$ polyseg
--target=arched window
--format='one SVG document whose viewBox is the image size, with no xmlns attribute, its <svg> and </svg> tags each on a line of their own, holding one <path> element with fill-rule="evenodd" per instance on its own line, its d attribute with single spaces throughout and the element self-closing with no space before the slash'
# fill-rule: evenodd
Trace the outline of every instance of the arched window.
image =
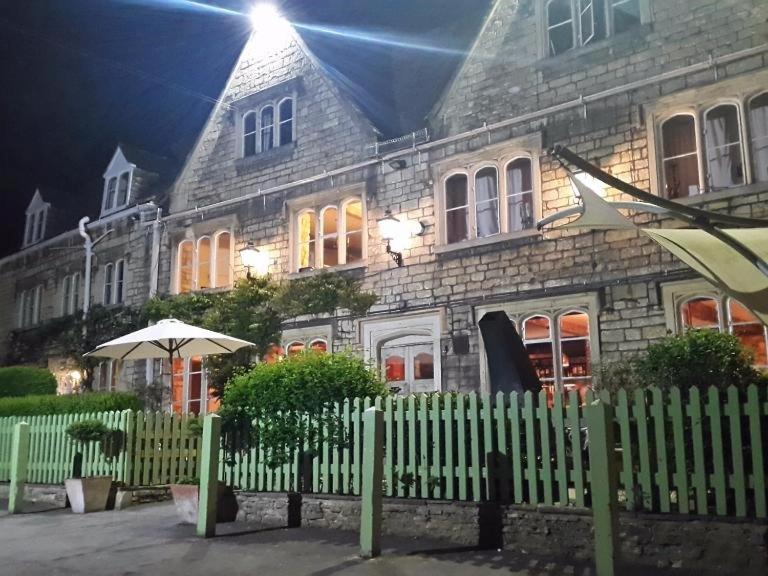
<svg viewBox="0 0 768 576">
<path fill-rule="evenodd" d="M 243 116 L 243 155 L 247 157 L 255 155 L 257 150 L 257 139 L 258 135 L 257 124 L 257 115 L 255 111 L 250 111 Z"/>
<path fill-rule="evenodd" d="M 113 303 L 114 283 L 114 275 L 115 273 L 114 264 L 110 263 L 105 266 L 104 273 L 104 288 L 103 301 L 104 305 L 109 305 Z"/>
<path fill-rule="evenodd" d="M 300 271 L 304 269 L 314 269 L 316 266 L 315 260 L 316 256 L 316 239 L 317 235 L 315 211 L 309 210 L 299 214 L 297 221 L 298 269 Z"/>
<path fill-rule="evenodd" d="M 475 180 L 475 208 L 477 237 L 480 238 L 491 236 L 499 233 L 500 229 L 498 192 L 498 176 L 496 168 L 492 167 L 488 167 L 480 170 L 476 173 Z"/>
<path fill-rule="evenodd" d="M 293 131 L 294 115 L 293 98 L 285 98 L 279 105 L 278 111 L 279 115 L 279 145 L 282 146 L 291 143 L 293 140 Z"/>
<path fill-rule="evenodd" d="M 571 3 L 571 0 L 548 0 L 546 4 L 547 37 L 549 49 L 549 54 L 552 56 L 560 54 L 574 47 L 574 26 Z"/>
<path fill-rule="evenodd" d="M 449 244 L 463 241 L 469 239 L 469 212 L 468 179 L 466 174 L 457 174 L 448 178 L 445 183 L 445 205 L 446 227 L 446 242 Z"/>
<path fill-rule="evenodd" d="M 286 355 L 289 357 L 297 355 L 303 352 L 305 348 L 304 342 L 294 341 L 286 346 Z"/>
<path fill-rule="evenodd" d="M 178 292 L 181 293 L 191 292 L 194 288 L 193 283 L 194 254 L 194 246 L 192 240 L 186 240 L 179 243 L 177 269 L 178 285 Z"/>
<path fill-rule="evenodd" d="M 313 352 L 322 353 L 326 353 L 328 349 L 327 342 L 323 339 L 315 339 L 310 343 L 309 347 Z"/>
<path fill-rule="evenodd" d="M 339 264 L 338 220 L 338 210 L 334 205 L 326 208 L 322 211 L 321 222 L 322 251 L 323 259 L 322 267 L 331 267 Z"/>
<path fill-rule="evenodd" d="M 542 384 L 552 386 L 555 381 L 555 369 L 551 322 L 548 317 L 540 315 L 527 318 L 523 323 L 523 339 L 531 361 Z"/>
<path fill-rule="evenodd" d="M 115 207 L 119 207 L 123 206 L 127 204 L 129 195 L 130 174 L 129 172 L 125 172 L 120 175 L 118 186 L 117 199 Z"/>
<path fill-rule="evenodd" d="M 724 104 L 709 110 L 705 115 L 705 131 L 707 170 L 709 186 L 711 190 L 736 186 L 744 184 L 744 172 L 739 120 L 739 114 L 737 106 L 732 104 Z"/>
<path fill-rule="evenodd" d="M 768 91 L 751 99 L 749 103 L 749 124 L 751 136 L 752 163 L 754 178 L 755 181 L 764 182 L 768 181 Z"/>
<path fill-rule="evenodd" d="M 212 287 L 211 278 L 212 264 L 211 241 L 209 237 L 206 236 L 199 239 L 197 243 L 197 266 L 196 289 L 202 290 Z"/>
<path fill-rule="evenodd" d="M 363 258 L 363 235 L 362 202 L 356 199 L 344 203 L 345 235 L 344 249 L 346 263 L 360 262 Z"/>
<path fill-rule="evenodd" d="M 105 197 L 105 201 L 104 210 L 110 210 L 115 207 L 115 203 L 117 187 L 117 177 L 113 177 L 108 180 L 107 187 L 107 192 Z"/>
<path fill-rule="evenodd" d="M 681 320 L 683 329 L 708 329 L 720 331 L 721 326 L 720 307 L 718 302 L 715 298 L 709 297 L 694 297 L 683 302 L 680 307 Z"/>
<path fill-rule="evenodd" d="M 270 105 L 263 108 L 260 115 L 261 125 L 260 130 L 261 136 L 260 140 L 261 144 L 261 152 L 266 152 L 270 150 L 274 147 L 274 108 Z"/>
<path fill-rule="evenodd" d="M 219 232 L 215 238 L 215 270 L 213 273 L 215 276 L 215 288 L 222 288 L 232 286 L 232 268 L 231 263 L 233 251 L 232 250 L 232 241 L 230 232 Z"/>
<path fill-rule="evenodd" d="M 583 396 L 591 381 L 591 366 L 589 318 L 585 312 L 577 311 L 570 311 L 561 315 L 559 319 L 559 355 L 562 365 L 563 387 L 565 393 L 575 388 Z"/>
<path fill-rule="evenodd" d="M 507 202 L 508 232 L 515 232 L 532 229 L 534 225 L 534 208 L 532 166 L 531 158 L 519 158 L 510 162 L 506 167 L 507 185 Z"/>
<path fill-rule="evenodd" d="M 729 330 L 733 335 L 737 337 L 745 348 L 751 351 L 754 357 L 754 364 L 760 367 L 764 367 L 768 366 L 768 328 L 761 323 L 752 313 L 736 300 L 728 299 L 728 308 Z"/>
<path fill-rule="evenodd" d="M 662 158 L 665 188 L 667 197 L 676 198 L 698 195 L 700 191 L 698 156 L 698 150 L 694 117 L 689 114 L 679 114 L 665 121 L 661 126 L 662 138 Z"/>
</svg>

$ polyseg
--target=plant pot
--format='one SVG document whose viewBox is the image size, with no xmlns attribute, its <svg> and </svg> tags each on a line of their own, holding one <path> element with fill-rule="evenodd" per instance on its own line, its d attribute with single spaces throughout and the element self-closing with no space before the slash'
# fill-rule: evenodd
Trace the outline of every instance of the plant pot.
<svg viewBox="0 0 768 576">
<path fill-rule="evenodd" d="M 171 484 L 171 490 L 177 514 L 182 524 L 197 524 L 199 509 L 199 485 Z M 218 482 L 217 522 L 235 522 L 238 506 L 233 490 L 223 482 Z"/>
<path fill-rule="evenodd" d="M 79 514 L 105 510 L 112 485 L 112 476 L 100 476 L 98 477 L 72 478 L 65 480 L 65 485 L 68 498 L 71 506 L 72 512 Z"/>
</svg>

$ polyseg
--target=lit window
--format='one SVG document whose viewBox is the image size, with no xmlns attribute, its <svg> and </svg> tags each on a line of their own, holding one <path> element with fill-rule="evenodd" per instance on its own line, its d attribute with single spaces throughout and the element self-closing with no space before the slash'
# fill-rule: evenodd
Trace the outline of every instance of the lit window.
<svg viewBox="0 0 768 576">
<path fill-rule="evenodd" d="M 279 145 L 281 146 L 289 144 L 293 141 L 293 118 L 294 114 L 293 109 L 293 99 L 287 98 L 280 103 L 278 111 L 279 113 Z"/>
<path fill-rule="evenodd" d="M 358 198 L 351 198 L 330 206 L 325 206 L 322 210 L 312 209 L 303 210 L 296 213 L 294 223 L 294 245 L 295 271 L 301 271 L 319 268 L 326 268 L 363 261 L 365 237 L 364 228 L 364 213 L 362 201 Z"/>
<path fill-rule="evenodd" d="M 243 155 L 246 157 L 255 155 L 257 150 L 257 116 L 255 112 L 251 111 L 244 115 L 243 120 Z"/>
<path fill-rule="evenodd" d="M 683 329 L 711 329 L 719 332 L 721 326 L 720 315 L 720 307 L 718 301 L 713 298 L 705 297 L 696 297 L 683 302 L 680 308 Z"/>
<path fill-rule="evenodd" d="M 192 240 L 185 240 L 179 244 L 178 255 L 178 293 L 192 292 L 193 288 L 194 246 Z"/>
<path fill-rule="evenodd" d="M 751 136 L 751 144 L 753 172 L 755 181 L 764 182 L 768 181 L 768 91 L 752 99 L 749 103 L 749 117 Z"/>
<path fill-rule="evenodd" d="M 173 359 L 171 395 L 171 408 L 174 413 L 181 414 L 192 414 L 202 416 L 217 411 L 219 406 L 219 401 L 215 394 L 213 389 L 208 386 L 207 377 L 202 357 L 194 357 L 186 359 Z"/>
<path fill-rule="evenodd" d="M 114 282 L 115 267 L 113 263 L 110 263 L 105 266 L 104 273 L 104 284 L 103 305 L 109 305 L 113 302 Z"/>
<path fill-rule="evenodd" d="M 733 299 L 728 299 L 729 331 L 740 340 L 743 346 L 753 354 L 755 365 L 762 367 L 768 367 L 768 328 L 761 323 L 754 315 L 741 304 Z"/>
<path fill-rule="evenodd" d="M 459 174 L 451 177 L 446 181 L 445 188 L 445 194 L 447 243 L 454 243 L 463 241 L 469 239 L 469 209 L 468 186 L 467 176 L 463 174 Z"/>
<path fill-rule="evenodd" d="M 665 188 L 667 197 L 672 198 L 678 198 L 697 195 L 700 191 L 698 155 L 698 150 L 694 116 L 686 114 L 682 114 L 670 118 L 662 124 L 662 158 Z"/>
<path fill-rule="evenodd" d="M 303 342 L 291 342 L 286 348 L 286 355 L 289 357 L 297 355 L 301 353 L 305 350 L 305 346 Z"/>
<path fill-rule="evenodd" d="M 231 234 L 227 232 L 220 232 L 216 237 L 215 268 L 215 288 L 224 288 L 232 286 L 232 267 L 231 263 L 232 253 L 232 243 Z"/>
<path fill-rule="evenodd" d="M 328 345 L 326 341 L 322 339 L 316 339 L 311 342 L 309 346 L 310 350 L 314 352 L 321 353 L 326 353 L 328 349 Z"/>
<path fill-rule="evenodd" d="M 475 209 L 477 232 L 477 237 L 481 238 L 498 234 L 500 230 L 499 213 L 498 188 L 498 180 L 496 168 L 490 167 L 478 171 L 475 177 Z"/>
<path fill-rule="evenodd" d="M 211 261 L 212 257 L 211 250 L 211 241 L 209 237 L 203 237 L 198 240 L 197 247 L 197 280 L 196 285 L 198 289 L 207 289 L 211 287 Z"/>
<path fill-rule="evenodd" d="M 261 135 L 260 141 L 261 143 L 261 152 L 266 152 L 270 150 L 274 147 L 274 108 L 271 106 L 265 106 L 261 111 L 260 117 L 261 121 L 260 131 Z"/>
<path fill-rule="evenodd" d="M 507 195 L 508 217 L 508 231 L 514 232 L 532 229 L 534 225 L 533 182 L 531 160 L 527 158 L 519 158 L 507 164 Z"/>
<path fill-rule="evenodd" d="M 223 231 L 209 236 L 204 236 L 195 241 L 188 239 L 180 242 L 178 248 L 178 259 L 176 264 L 177 284 L 177 292 L 182 293 L 213 288 L 228 288 L 232 286 L 232 270 L 233 242 L 231 233 Z"/>
<path fill-rule="evenodd" d="M 527 319 L 523 324 L 523 339 L 530 359 L 542 384 L 551 386 L 555 380 L 555 372 L 553 343 L 550 318 L 543 316 L 534 316 Z"/>
<path fill-rule="evenodd" d="M 731 187 L 744 184 L 744 175 L 738 111 L 736 105 L 720 105 L 705 113 L 705 134 L 709 189 L 713 190 L 721 188 Z"/>
<path fill-rule="evenodd" d="M 559 331 L 560 355 L 562 367 L 563 387 L 564 391 L 578 390 L 582 399 L 591 382 L 591 373 L 589 333 L 589 319 L 587 314 L 583 312 L 573 311 L 561 315 L 559 319 Z"/>
<path fill-rule="evenodd" d="M 409 343 L 417 338 L 413 336 L 406 336 L 387 343 L 381 349 L 381 363 L 385 380 L 394 391 L 401 394 L 422 393 L 436 392 L 434 345 L 420 342 Z"/>
<path fill-rule="evenodd" d="M 385 350 L 384 357 L 385 380 L 391 385 L 394 384 L 403 383 L 406 379 L 406 362 L 401 350 L 397 349 Z"/>
</svg>

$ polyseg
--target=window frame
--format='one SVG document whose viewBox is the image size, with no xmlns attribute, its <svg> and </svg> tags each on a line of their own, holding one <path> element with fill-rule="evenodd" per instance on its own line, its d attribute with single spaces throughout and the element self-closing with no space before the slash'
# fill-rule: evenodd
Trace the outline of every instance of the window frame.
<svg viewBox="0 0 768 576">
<path fill-rule="evenodd" d="M 238 156 L 241 159 L 253 158 L 295 143 L 297 135 L 297 94 L 294 92 L 289 94 L 261 101 L 259 104 L 241 108 L 237 114 Z M 272 147 L 264 150 L 262 134 L 265 128 L 262 115 L 265 109 L 272 107 Z M 284 142 L 281 136 L 282 125 L 291 121 L 291 137 L 288 142 Z M 281 111 L 282 106 L 287 101 L 291 101 L 291 116 L 289 120 L 284 120 Z M 255 118 L 254 131 L 246 132 L 246 118 L 253 114 Z M 253 154 L 246 155 L 246 142 L 249 137 L 255 138 Z"/>
<path fill-rule="evenodd" d="M 277 112 L 276 116 L 277 136 L 276 140 L 277 144 L 276 147 L 281 147 L 293 143 L 295 140 L 295 129 L 296 125 L 295 118 L 295 98 L 292 96 L 287 96 L 277 101 Z M 282 135 L 282 125 L 288 122 L 291 122 L 291 139 L 287 142 L 283 142 Z M 289 120 L 283 120 L 282 110 L 283 104 L 289 100 L 291 104 L 291 116 Z"/>
<path fill-rule="evenodd" d="M 174 251 L 173 274 L 173 286 L 174 294 L 192 293 L 222 290 L 231 290 L 234 285 L 234 271 L 235 235 L 231 228 L 218 228 L 213 232 L 202 234 L 198 236 L 188 236 L 179 240 Z M 225 234 L 229 235 L 230 242 L 226 266 L 228 270 L 228 284 L 220 286 L 218 280 L 218 269 L 220 262 L 218 251 L 219 238 Z M 200 270 L 199 250 L 200 242 L 207 239 L 209 243 L 209 281 L 210 287 L 200 288 L 199 276 Z M 191 246 L 191 262 L 190 269 L 191 285 L 189 290 L 182 291 L 182 250 L 186 244 Z"/>
<path fill-rule="evenodd" d="M 80 273 L 76 272 L 65 276 L 62 280 L 62 287 L 61 316 L 75 315 L 79 310 L 80 292 Z"/>
<path fill-rule="evenodd" d="M 249 158 L 257 155 L 260 153 L 259 149 L 260 123 L 258 115 L 256 111 L 251 109 L 242 114 L 241 119 L 241 142 L 240 157 L 245 158 Z M 246 133 L 247 127 L 246 119 L 250 116 L 254 116 L 254 130 Z M 246 154 L 246 144 L 248 138 L 253 138 L 253 154 Z"/>
<path fill-rule="evenodd" d="M 30 328 L 40 324 L 41 320 L 42 295 L 44 287 L 42 283 L 24 290 L 19 294 L 18 328 L 23 329 Z"/>
<path fill-rule="evenodd" d="M 768 182 L 768 153 L 766 160 L 766 166 L 762 167 L 766 171 L 766 176 L 762 179 L 757 175 L 758 171 L 757 160 L 755 152 L 755 138 L 751 118 L 752 102 L 761 97 L 765 97 L 767 101 L 766 106 L 768 109 L 768 87 L 766 89 L 747 95 L 744 100 L 744 137 L 747 143 L 748 153 L 748 158 L 745 162 L 745 171 L 748 170 L 750 175 L 749 183 L 764 183 Z M 765 143 L 766 148 L 768 149 L 768 131 L 761 138 Z"/>
<path fill-rule="evenodd" d="M 44 239 L 47 226 L 47 220 L 48 206 L 43 206 L 42 208 L 26 214 L 26 218 L 24 232 L 24 237 L 22 247 L 26 248 L 40 242 Z"/>
<path fill-rule="evenodd" d="M 704 164 L 704 173 L 706 177 L 706 192 L 715 192 L 735 188 L 739 188 L 744 186 L 751 181 L 751 176 L 748 172 L 747 142 L 745 108 L 739 100 L 735 99 L 723 99 L 701 110 L 701 160 Z M 736 110 L 736 117 L 739 140 L 737 143 L 739 147 L 743 176 L 743 182 L 732 186 L 719 187 L 715 188 L 711 183 L 711 172 L 709 166 L 707 135 L 707 117 L 709 113 L 723 106 L 733 106 Z M 730 144 L 727 146 L 732 146 L 735 144 Z"/>
<path fill-rule="evenodd" d="M 127 169 L 123 169 L 118 172 L 105 176 L 104 193 L 102 215 L 105 215 L 117 212 L 130 205 L 132 193 L 134 169 L 132 166 Z M 120 184 L 126 176 L 126 196 L 124 203 L 118 203 L 120 191 Z M 108 206 L 109 196 L 109 185 L 113 180 L 116 182 L 113 199 L 113 203 Z"/>
<path fill-rule="evenodd" d="M 212 391 L 208 379 L 208 373 L 204 357 L 178 359 L 182 361 L 182 383 L 181 414 L 186 415 L 191 413 L 189 410 L 191 403 L 199 400 L 190 398 L 190 380 L 192 375 L 200 374 L 201 381 L 200 409 L 198 416 L 202 417 L 214 412 L 209 410 L 209 404 L 213 398 Z M 172 363 L 169 371 L 171 374 L 171 394 L 169 400 L 169 408 L 172 413 L 176 413 L 174 409 L 173 388 L 173 379 L 176 373 Z M 192 371 L 192 361 L 199 358 L 200 364 L 200 371 Z M 165 358 L 163 361 L 167 366 L 169 361 Z"/>
<path fill-rule="evenodd" d="M 276 116 L 274 103 L 266 103 L 259 110 L 258 118 L 259 120 L 259 152 L 262 154 L 266 153 L 273 149 L 280 148 L 275 135 Z M 270 147 L 265 149 L 264 142 L 264 134 L 265 130 L 271 130 L 271 141 L 272 143 Z M 264 114 L 267 109 L 270 109 L 272 114 L 272 122 L 269 126 L 264 124 Z"/>
<path fill-rule="evenodd" d="M 103 271 L 103 290 L 102 299 L 103 305 L 108 306 L 113 304 L 115 279 L 115 263 L 110 262 L 105 265 Z"/>
</svg>

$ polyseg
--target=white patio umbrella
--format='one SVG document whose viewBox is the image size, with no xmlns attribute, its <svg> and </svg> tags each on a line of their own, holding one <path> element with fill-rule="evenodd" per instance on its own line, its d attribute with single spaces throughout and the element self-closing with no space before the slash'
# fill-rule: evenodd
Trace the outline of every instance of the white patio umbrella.
<svg viewBox="0 0 768 576">
<path fill-rule="evenodd" d="M 156 324 L 102 344 L 84 356 L 109 358 L 120 360 L 130 360 L 160 358 L 183 358 L 232 353 L 244 347 L 253 346 L 252 343 L 187 324 L 175 319 L 160 320 Z"/>
</svg>

